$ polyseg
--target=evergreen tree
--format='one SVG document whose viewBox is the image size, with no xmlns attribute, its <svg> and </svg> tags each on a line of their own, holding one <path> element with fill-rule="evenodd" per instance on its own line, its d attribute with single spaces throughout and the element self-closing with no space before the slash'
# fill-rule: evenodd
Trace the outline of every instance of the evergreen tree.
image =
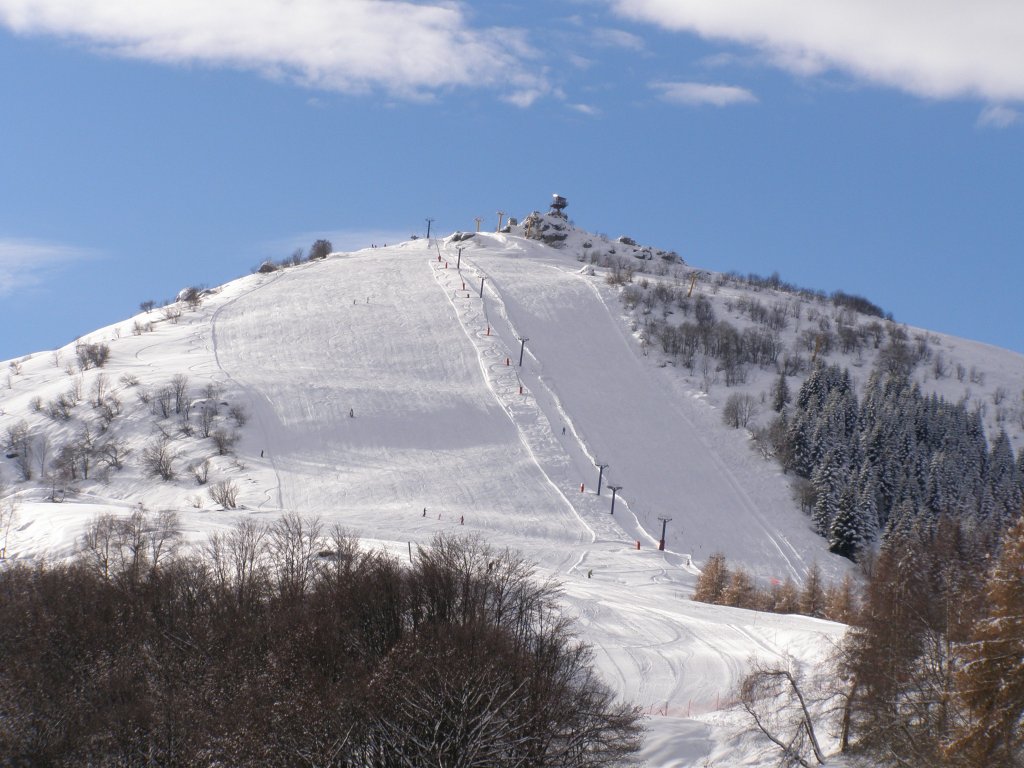
<svg viewBox="0 0 1024 768">
<path fill-rule="evenodd" d="M 856 502 L 857 494 L 852 484 L 845 489 L 840 498 L 837 512 L 832 521 L 828 537 L 830 551 L 852 560 L 856 560 L 858 553 L 864 549 L 867 542 L 863 522 Z"/>
<path fill-rule="evenodd" d="M 989 615 L 975 623 L 970 642 L 964 647 L 964 664 L 957 680 L 960 697 L 970 715 L 962 732 L 949 749 L 950 753 L 966 758 L 970 766 L 978 768 L 998 765 L 1005 766 L 1019 765 L 1024 739 L 1022 720 L 1024 716 L 1024 516 L 1005 534 L 1001 555 L 986 584 Z"/>
<path fill-rule="evenodd" d="M 997 518 L 993 521 L 999 528 L 1007 524 L 1019 514 L 1021 509 L 1021 500 L 1020 485 L 1011 445 L 1005 430 L 1001 430 L 993 443 L 989 456 L 987 479 L 991 489 L 994 505 L 993 513 Z"/>
<path fill-rule="evenodd" d="M 1018 451 L 1016 466 L 1017 466 L 1018 485 L 1021 495 L 1024 496 L 1024 445 Z"/>
<path fill-rule="evenodd" d="M 832 528 L 833 523 L 839 511 L 839 503 L 843 490 L 844 474 L 834 451 L 828 453 L 822 463 L 818 465 L 812 474 L 811 482 L 815 492 L 815 505 L 812 514 L 812 518 L 816 531 L 823 536 L 828 536 Z"/>
<path fill-rule="evenodd" d="M 782 370 L 772 390 L 772 409 L 780 414 L 785 408 L 787 404 L 791 401 L 791 397 L 786 375 L 784 370 Z"/>
<path fill-rule="evenodd" d="M 952 456 L 942 451 L 932 454 L 929 464 L 925 493 L 925 502 L 934 515 L 954 513 L 958 507 L 960 478 L 957 473 L 957 467 Z"/>
<path fill-rule="evenodd" d="M 872 544 L 878 539 L 880 524 L 878 513 L 878 483 L 872 467 L 868 462 L 864 460 L 857 482 L 857 510 L 861 528 L 863 540 L 865 546 Z"/>
</svg>

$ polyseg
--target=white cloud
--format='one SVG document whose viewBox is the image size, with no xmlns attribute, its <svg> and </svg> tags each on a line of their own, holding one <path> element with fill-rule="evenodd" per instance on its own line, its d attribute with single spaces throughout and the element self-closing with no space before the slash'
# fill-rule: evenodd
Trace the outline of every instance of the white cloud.
<svg viewBox="0 0 1024 768">
<path fill-rule="evenodd" d="M 1024 116 L 1021 112 L 1002 105 L 991 105 L 982 110 L 976 123 L 980 127 L 996 128 L 1001 129 L 1024 121 Z"/>
<path fill-rule="evenodd" d="M 396 0 L 181 0 L 0 0 L 0 24 L 21 35 L 48 34 L 83 40 L 102 51 L 116 55 L 167 63 L 195 63 L 256 71 L 268 77 L 291 80 L 311 88 L 357 93 L 378 87 L 401 97 L 421 98 L 445 87 L 508 87 L 516 91 L 546 92 L 544 77 L 528 66 L 534 55 L 520 29 L 470 27 L 462 4 L 437 0 L 431 3 Z"/>
<path fill-rule="evenodd" d="M 751 61 L 751 57 L 744 57 L 731 52 L 720 52 L 700 58 L 697 63 L 701 66 L 708 68 L 723 68 L 735 66 L 747 66 Z"/>
<path fill-rule="evenodd" d="M 654 82 L 649 85 L 653 90 L 658 91 L 661 99 L 667 102 L 686 105 L 702 105 L 707 104 L 720 107 L 729 105 L 756 102 L 757 98 L 749 90 L 735 86 L 689 82 Z"/>
<path fill-rule="evenodd" d="M 96 253 L 91 250 L 33 240 L 5 238 L 0 237 L 0 296 L 10 295 L 20 290 L 36 286 L 44 282 L 48 276 L 69 263 L 96 258 Z"/>
<path fill-rule="evenodd" d="M 504 101 L 519 107 L 524 108 L 531 106 L 537 99 L 544 95 L 546 91 L 542 89 L 525 88 L 527 89 L 516 90 L 509 93 L 502 97 Z"/>
<path fill-rule="evenodd" d="M 595 116 L 600 114 L 600 110 L 594 106 L 582 103 L 576 103 L 572 104 L 567 104 L 569 108 L 582 114 L 589 116 Z"/>
<path fill-rule="evenodd" d="M 568 54 L 568 60 L 571 65 L 577 69 L 583 71 L 588 70 L 594 63 L 592 60 L 577 54 Z"/>
<path fill-rule="evenodd" d="M 599 28 L 592 31 L 592 39 L 598 46 L 619 48 L 627 50 L 639 51 L 644 50 L 645 46 L 643 39 L 638 36 L 623 30 L 607 28 Z"/>
<path fill-rule="evenodd" d="M 668 29 L 695 33 L 705 38 L 736 41 L 756 48 L 777 66 L 801 74 L 816 74 L 826 67 L 837 68 L 864 79 L 930 98 L 977 96 L 999 102 L 1024 100 L 1024 4 L 1016 0 L 929 0 L 776 0 L 770 3 L 753 0 L 608 0 L 616 11 L 628 18 L 654 23 Z"/>
</svg>

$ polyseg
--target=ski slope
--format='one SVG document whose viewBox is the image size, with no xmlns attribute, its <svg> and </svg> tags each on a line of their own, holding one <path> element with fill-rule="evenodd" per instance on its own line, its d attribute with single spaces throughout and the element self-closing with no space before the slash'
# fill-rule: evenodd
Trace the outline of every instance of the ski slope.
<svg viewBox="0 0 1024 768">
<path fill-rule="evenodd" d="M 563 599 L 606 682 L 650 714 L 642 765 L 774 765 L 771 748 L 738 733 L 743 721 L 727 709 L 752 657 L 809 666 L 817 664 L 844 628 L 828 622 L 703 605 L 689 600 L 700 563 L 717 550 L 764 578 L 802 577 L 814 561 L 832 578 L 844 570 L 794 506 L 784 477 L 750 450 L 739 431 L 722 430 L 711 406 L 686 392 L 637 345 L 619 312 L 615 291 L 572 259 L 535 242 L 505 235 L 478 235 L 464 249 L 458 271 L 456 249 L 442 241 L 417 241 L 343 255 L 229 283 L 178 324 L 159 324 L 154 332 L 136 337 L 112 328 L 97 332 L 111 344 L 110 377 L 128 372 L 154 384 L 187 370 L 194 389 L 214 381 L 251 412 L 234 460 L 217 457 L 215 470 L 240 483 L 242 511 L 190 507 L 188 482 L 164 483 L 128 472 L 105 483 L 83 484 L 82 493 L 58 506 L 44 501 L 44 489 L 21 491 L 20 525 L 9 547 L 23 557 L 68 555 L 78 534 L 98 511 L 126 512 L 133 503 L 178 509 L 193 542 L 244 514 L 268 520 L 292 510 L 344 525 L 368 542 L 402 555 L 440 532 L 480 535 L 495 546 L 517 548 L 563 584 Z M 28 414 L 29 394 L 59 391 L 61 371 L 33 358 L 6 405 L 10 414 Z M 666 552 L 657 551 L 661 517 L 669 518 Z M 623 486 L 612 515 L 610 483 Z M 596 463 L 608 464 L 598 496 Z"/>
<path fill-rule="evenodd" d="M 439 530 L 480 534 L 493 544 L 520 549 L 565 583 L 565 598 L 609 683 L 676 729 L 678 720 L 713 711 L 727 703 L 752 654 L 818 653 L 818 634 L 837 635 L 835 625 L 700 606 L 687 600 L 696 570 L 684 564 L 719 549 L 763 575 L 802 577 L 815 557 L 828 567 L 831 558 L 787 499 L 788 490 L 776 473 L 760 471 L 746 446 L 737 457 L 702 434 L 701 403 L 678 397 L 640 354 L 614 312 L 615 300 L 572 262 L 560 261 L 541 245 L 491 236 L 464 254 L 459 272 L 454 254 L 424 241 L 333 258 L 325 264 L 291 270 L 223 307 L 213 318 L 214 352 L 221 371 L 251 394 L 260 442 L 272 468 L 276 490 L 266 506 L 319 514 L 402 551 L 404 542 L 423 543 Z M 707 727 L 700 727 L 678 747 L 684 757 L 716 748 Z M 665 554 L 657 552 L 658 516 L 674 517 Z M 609 464 L 601 497 L 596 495 L 596 460 Z M 608 482 L 624 486 L 612 517 Z M 523 366 L 516 364 L 524 335 Z M 673 765 L 666 754 L 656 764 Z"/>
</svg>

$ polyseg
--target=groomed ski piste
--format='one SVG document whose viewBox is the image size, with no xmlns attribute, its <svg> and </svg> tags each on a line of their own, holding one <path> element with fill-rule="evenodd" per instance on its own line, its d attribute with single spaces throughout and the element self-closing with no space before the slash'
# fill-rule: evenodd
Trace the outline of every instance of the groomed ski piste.
<svg viewBox="0 0 1024 768">
<path fill-rule="evenodd" d="M 343 524 L 366 543 L 405 557 L 440 532 L 481 536 L 493 546 L 519 550 L 562 584 L 562 604 L 594 651 L 599 673 L 623 698 L 644 707 L 647 733 L 638 764 L 650 766 L 765 766 L 778 764 L 777 749 L 753 733 L 735 706 L 735 691 L 753 658 L 814 669 L 846 629 L 831 622 L 704 605 L 689 599 L 701 564 L 716 551 L 763 579 L 802 579 L 815 562 L 827 579 L 839 579 L 849 564 L 831 555 L 794 504 L 790 487 L 778 467 L 753 453 L 742 430 L 723 430 L 719 412 L 646 356 L 623 318 L 615 287 L 564 252 L 518 236 L 482 233 L 458 245 L 445 240 L 423 240 L 341 254 L 268 274 L 255 274 L 221 286 L 175 323 L 158 321 L 151 332 L 132 336 L 133 318 L 87 337 L 110 344 L 111 358 L 102 372 L 113 382 L 128 372 L 143 386 L 159 387 L 175 374 L 186 374 L 194 391 L 213 382 L 251 413 L 233 457 L 214 457 L 211 478 L 231 478 L 240 488 L 238 511 L 217 508 L 184 478 L 170 484 L 127 469 L 103 483 L 80 483 L 80 493 L 54 505 L 46 488 L 19 492 L 17 520 L 7 545 L 11 559 L 68 557 L 85 527 L 101 512 L 127 513 L 135 504 L 179 511 L 188 539 L 196 544 L 245 515 L 270 522 L 289 510 Z M 0 427 L 34 415 L 28 401 L 57 395 L 69 382 L 52 352 L 27 358 L 5 400 Z M 141 428 L 125 438 L 137 453 L 152 435 Z M 665 552 L 657 550 L 662 518 L 668 518 Z M 619 488 L 612 515 L 610 484 Z M 599 464 L 606 464 L 597 494 Z"/>
</svg>

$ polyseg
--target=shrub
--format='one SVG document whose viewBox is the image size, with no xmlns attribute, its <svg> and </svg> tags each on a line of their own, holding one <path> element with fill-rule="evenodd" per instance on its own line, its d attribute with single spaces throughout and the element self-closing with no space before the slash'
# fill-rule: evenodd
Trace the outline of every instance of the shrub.
<svg viewBox="0 0 1024 768">
<path fill-rule="evenodd" d="M 323 259 L 333 251 L 333 245 L 329 240 L 323 239 L 318 239 L 312 245 L 309 252 L 309 261 Z"/>
<path fill-rule="evenodd" d="M 109 346 L 104 343 L 81 343 L 76 346 L 76 355 L 80 369 L 85 370 L 91 368 L 100 368 L 104 366 L 109 359 L 110 351 Z"/>
<path fill-rule="evenodd" d="M 213 440 L 219 455 L 226 455 L 232 452 L 239 438 L 238 432 L 221 429 L 215 429 L 210 434 L 211 439 Z"/>
<path fill-rule="evenodd" d="M 142 465 L 146 472 L 165 481 L 173 480 L 176 475 L 173 465 L 178 453 L 170 446 L 170 439 L 165 436 L 159 436 L 149 443 L 144 449 L 142 455 Z"/>
<path fill-rule="evenodd" d="M 239 488 L 235 482 L 228 480 L 222 480 L 211 485 L 208 490 L 209 495 L 214 502 L 226 509 L 237 509 L 237 499 Z"/>
<path fill-rule="evenodd" d="M 747 427 L 757 413 L 758 405 L 756 398 L 748 393 L 731 393 L 728 398 L 723 408 L 723 422 L 733 428 Z"/>
<path fill-rule="evenodd" d="M 244 427 L 248 420 L 249 416 L 244 406 L 237 404 L 231 406 L 228 411 L 229 415 L 232 419 L 238 428 Z"/>
</svg>

